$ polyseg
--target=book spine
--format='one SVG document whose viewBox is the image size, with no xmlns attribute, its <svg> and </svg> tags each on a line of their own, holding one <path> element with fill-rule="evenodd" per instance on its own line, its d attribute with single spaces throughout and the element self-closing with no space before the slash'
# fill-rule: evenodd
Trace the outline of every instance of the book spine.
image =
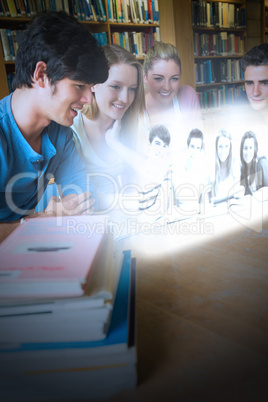
<svg viewBox="0 0 268 402">
<path fill-rule="evenodd" d="M 103 0 L 98 0 L 100 9 L 102 15 L 102 19 L 105 23 L 107 20 L 107 19 L 106 15 L 102 1 Z"/>
<path fill-rule="evenodd" d="M 13 17 L 17 17 L 17 14 L 15 5 L 14 0 L 7 0 L 7 4 L 10 12 L 10 16 Z"/>
<path fill-rule="evenodd" d="M 6 29 L 0 29 L 0 33 L 2 45 L 4 57 L 5 62 L 6 61 L 11 61 L 12 59 L 12 57 L 10 49 L 9 42 L 7 34 Z"/>
</svg>

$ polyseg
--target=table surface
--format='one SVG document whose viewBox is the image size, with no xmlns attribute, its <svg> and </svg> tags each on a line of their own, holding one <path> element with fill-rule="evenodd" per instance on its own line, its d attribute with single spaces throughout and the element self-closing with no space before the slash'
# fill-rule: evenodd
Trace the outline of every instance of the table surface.
<svg viewBox="0 0 268 402">
<path fill-rule="evenodd" d="M 266 400 L 268 389 L 268 215 L 266 206 L 265 210 L 258 210 L 260 220 L 251 220 L 244 216 L 240 219 L 229 214 L 208 219 L 205 223 L 211 223 L 213 231 L 207 235 L 199 228 L 199 234 L 182 234 L 182 227 L 171 234 L 138 236 L 126 242 L 137 258 L 137 322 L 138 386 L 136 390 L 123 392 L 113 397 L 111 401 L 221 401 L 261 401 Z"/>
<path fill-rule="evenodd" d="M 267 203 L 263 204 L 258 203 L 254 218 L 242 214 L 224 214 L 204 219 L 191 219 L 186 222 L 180 222 L 160 228 L 155 226 L 152 234 L 147 232 L 147 225 L 143 233 L 124 240 L 124 247 L 132 249 L 132 255 L 137 258 L 137 295 L 136 300 L 137 322 L 137 362 L 138 385 L 135 390 L 123 391 L 108 400 L 115 402 L 137 401 L 142 402 L 158 401 L 209 402 L 224 402 L 241 401 L 263 402 L 266 398 L 268 387 L 268 214 Z"/>
</svg>

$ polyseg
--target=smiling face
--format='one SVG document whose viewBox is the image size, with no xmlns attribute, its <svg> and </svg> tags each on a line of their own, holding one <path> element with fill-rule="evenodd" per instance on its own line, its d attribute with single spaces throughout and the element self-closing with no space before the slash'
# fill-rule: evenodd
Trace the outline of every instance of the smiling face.
<svg viewBox="0 0 268 402">
<path fill-rule="evenodd" d="M 229 155 L 230 149 L 231 144 L 229 139 L 223 136 L 222 136 L 218 139 L 217 150 L 218 158 L 222 163 L 226 161 Z"/>
<path fill-rule="evenodd" d="M 124 114 L 134 101 L 138 84 L 138 73 L 136 67 L 125 64 L 113 64 L 109 70 L 109 76 L 106 82 L 94 86 L 93 90 L 95 93 L 95 97 L 101 116 L 112 121 L 122 119 Z"/>
<path fill-rule="evenodd" d="M 260 110 L 265 108 L 268 109 L 268 65 L 262 66 L 248 66 L 245 71 L 245 87 L 248 99 L 251 105 L 254 110 Z"/>
<path fill-rule="evenodd" d="M 56 83 L 56 85 L 50 85 L 48 82 L 48 96 L 44 96 L 44 103 L 47 115 L 50 121 L 54 121 L 64 126 L 72 126 L 74 117 L 77 115 L 77 110 L 82 109 L 83 105 L 87 103 L 91 103 L 93 96 L 91 90 L 91 85 L 85 84 L 83 82 L 70 80 L 69 78 L 64 78 Z"/>
<path fill-rule="evenodd" d="M 158 102 L 166 104 L 170 103 L 177 94 L 180 86 L 180 68 L 176 62 L 173 59 L 165 60 L 160 59 L 155 61 L 148 73 L 145 77 L 145 82 L 147 85 L 148 91 L 151 97 Z"/>
<path fill-rule="evenodd" d="M 253 159 L 254 155 L 254 139 L 252 138 L 248 138 L 244 141 L 243 150 L 243 158 L 245 162 L 245 163 L 249 164 Z"/>
</svg>

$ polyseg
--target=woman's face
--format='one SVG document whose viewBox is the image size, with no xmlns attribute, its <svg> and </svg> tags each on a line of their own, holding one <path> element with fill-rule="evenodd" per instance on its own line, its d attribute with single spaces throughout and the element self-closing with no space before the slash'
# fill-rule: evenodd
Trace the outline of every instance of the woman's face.
<svg viewBox="0 0 268 402">
<path fill-rule="evenodd" d="M 217 148 L 218 157 L 219 159 L 222 163 L 226 161 L 229 155 L 230 149 L 230 140 L 227 138 L 223 136 L 221 136 L 218 141 Z"/>
<path fill-rule="evenodd" d="M 147 76 L 145 76 L 145 82 L 147 85 L 148 91 L 153 98 L 159 102 L 166 104 L 171 102 L 173 98 L 177 95 L 180 85 L 180 68 L 176 62 L 172 59 L 166 60 L 162 60 L 160 59 L 155 61 L 152 67 L 148 72 Z"/>
<path fill-rule="evenodd" d="M 108 79 L 102 84 L 96 84 L 92 89 L 95 94 L 96 101 L 101 114 L 112 120 L 121 120 L 124 114 L 134 101 L 138 85 L 138 73 L 136 67 L 125 64 L 115 64 L 110 67 Z"/>
<path fill-rule="evenodd" d="M 253 160 L 254 154 L 254 140 L 253 138 L 249 138 L 244 141 L 243 150 L 243 157 L 244 161 L 248 164 Z"/>
</svg>

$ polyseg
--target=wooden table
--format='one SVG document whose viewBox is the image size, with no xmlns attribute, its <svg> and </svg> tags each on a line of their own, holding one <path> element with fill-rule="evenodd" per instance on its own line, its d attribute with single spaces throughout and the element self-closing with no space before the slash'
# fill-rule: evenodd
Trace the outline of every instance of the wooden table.
<svg viewBox="0 0 268 402">
<path fill-rule="evenodd" d="M 169 401 L 196 402 L 202 401 L 207 402 L 262 402 L 266 400 L 268 388 L 268 214 L 266 205 L 259 220 L 252 222 L 229 214 L 204 219 L 198 227 L 195 220 L 189 220 L 188 226 L 182 223 L 169 225 L 170 232 L 166 233 L 166 228 L 159 229 L 165 233 L 145 234 L 132 237 L 125 241 L 125 248 L 131 248 L 133 255 L 137 257 L 137 323 L 138 385 L 135 390 L 122 392 L 108 400 L 116 402 L 163 402 Z"/>
<path fill-rule="evenodd" d="M 209 219 L 214 225 L 215 233 L 208 236 L 203 235 L 187 238 L 179 234 L 164 237 L 146 235 L 150 246 L 146 246 L 146 236 L 128 241 L 137 259 L 137 312 L 138 386 L 135 391 L 127 391 L 113 397 L 111 401 L 186 401 L 213 401 L 217 402 L 244 401 L 261 402 L 267 399 L 268 391 L 268 216 L 266 207 L 262 221 L 257 224 L 259 233 L 248 227 L 244 226 L 229 215 Z M 171 237 L 176 239 L 179 250 L 175 249 L 161 255 L 150 255 L 149 250 L 155 244 L 154 254 L 163 243 L 168 244 Z M 227 229 L 223 229 L 223 222 L 227 223 Z M 143 255 L 145 250 L 149 251 L 147 255 Z"/>
</svg>

